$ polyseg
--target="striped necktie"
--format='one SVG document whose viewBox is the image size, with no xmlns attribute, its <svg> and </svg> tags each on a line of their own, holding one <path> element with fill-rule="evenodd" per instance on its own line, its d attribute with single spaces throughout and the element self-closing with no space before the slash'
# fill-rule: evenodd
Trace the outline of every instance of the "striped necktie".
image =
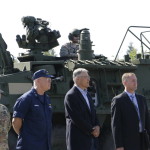
<svg viewBox="0 0 150 150">
<path fill-rule="evenodd" d="M 131 94 L 133 95 L 130 95 L 131 102 L 132 102 L 135 108 L 138 115 L 139 121 L 139 127 L 141 133 L 142 130 L 142 124 L 140 114 L 139 109 L 136 103 L 135 104 L 136 97 L 135 99 L 135 95 Z"/>
<path fill-rule="evenodd" d="M 132 102 L 139 116 L 139 110 L 137 106 L 137 104 L 136 106 L 134 99 L 135 101 L 135 97 L 132 93 L 132 95 L 130 95 L 131 102 Z"/>
</svg>

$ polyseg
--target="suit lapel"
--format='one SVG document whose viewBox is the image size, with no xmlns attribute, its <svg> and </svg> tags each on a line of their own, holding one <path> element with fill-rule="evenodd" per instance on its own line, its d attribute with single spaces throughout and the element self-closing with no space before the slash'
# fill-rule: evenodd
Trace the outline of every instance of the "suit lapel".
<svg viewBox="0 0 150 150">
<path fill-rule="evenodd" d="M 143 122 L 143 116 L 142 118 L 143 111 L 142 102 L 137 94 L 135 94 L 135 96 L 137 100 L 138 107 L 140 115 L 142 125 L 142 129 L 144 125 L 143 124 L 144 120 Z M 126 97 L 127 95 L 129 102 L 130 100 L 131 105 L 133 106 L 136 113 L 136 115 L 138 118 L 139 120 L 139 117 L 136 109 L 135 108 L 134 104 L 132 103 L 128 95 L 126 93 Z"/>
<path fill-rule="evenodd" d="M 91 114 L 91 112 L 86 102 L 86 101 L 81 93 L 78 89 L 78 88 L 74 86 L 75 91 L 77 92 L 82 102 L 86 107 L 89 113 L 90 112 Z M 91 104 L 90 103 L 90 105 L 91 105 Z"/>
<path fill-rule="evenodd" d="M 142 129 L 144 127 L 143 123 L 144 121 L 142 116 L 143 112 L 144 114 L 142 104 L 142 99 L 141 101 L 139 97 L 136 93 L 135 97 L 136 96 L 137 101 L 140 115 L 141 122 L 142 124 Z"/>
<path fill-rule="evenodd" d="M 136 93 L 135 97 L 136 96 L 137 101 L 140 114 L 140 117 L 142 112 L 143 111 L 141 106 L 142 106 L 141 100 L 140 100 L 138 95 Z"/>
<path fill-rule="evenodd" d="M 138 115 L 138 114 L 135 107 L 130 98 L 126 92 L 123 92 L 123 96 L 125 97 L 126 101 L 133 109 L 134 111 L 135 109 L 135 112 L 138 118 L 139 118 Z"/>
<path fill-rule="evenodd" d="M 94 108 L 93 105 L 93 101 L 89 93 L 87 91 L 87 96 L 89 100 L 90 106 L 90 110 L 92 114 Z"/>
<path fill-rule="evenodd" d="M 130 98 L 126 92 L 123 92 L 123 96 L 126 100 L 129 104 L 130 102 L 130 106 L 131 105 L 134 107 L 133 103 L 132 103 Z"/>
</svg>

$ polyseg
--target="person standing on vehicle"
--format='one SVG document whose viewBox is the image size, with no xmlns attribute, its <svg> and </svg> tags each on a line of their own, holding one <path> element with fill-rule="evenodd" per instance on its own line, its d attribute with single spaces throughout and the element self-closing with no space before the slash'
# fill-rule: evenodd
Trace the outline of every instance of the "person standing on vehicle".
<svg viewBox="0 0 150 150">
<path fill-rule="evenodd" d="M 52 121 L 51 123 L 52 117 L 52 109 L 51 105 L 50 98 L 45 92 L 49 90 L 51 87 L 51 77 L 53 77 L 47 73 L 49 72 L 44 69 L 43 69 L 36 71 L 33 75 L 32 80 L 33 78 L 33 88 L 18 98 L 14 106 L 13 119 L 12 121 L 13 127 L 15 131 L 18 135 L 16 150 L 51 150 L 51 135 Z"/>
<path fill-rule="evenodd" d="M 10 129 L 11 125 L 10 120 L 10 114 L 7 107 L 5 105 L 1 104 L 0 105 L 0 150 L 9 150 L 8 143 L 8 133 Z M 1 95 L 3 92 L 4 91 L 0 90 L 0 98 L 1 100 Z"/>
<path fill-rule="evenodd" d="M 77 52 L 78 49 L 79 51 L 79 39 L 81 30 L 77 29 L 72 29 L 74 30 L 70 32 L 68 36 L 68 38 L 70 42 L 67 43 L 63 45 L 62 46 L 60 50 L 60 56 L 63 57 L 72 57 L 76 58 L 78 57 Z"/>
<path fill-rule="evenodd" d="M 65 107 L 66 127 L 66 138 L 67 150 L 97 150 L 98 146 L 98 137 L 100 133 L 100 127 L 98 119 L 96 115 L 96 111 L 94 107 L 94 103 L 90 95 L 87 90 L 89 86 L 90 77 L 87 70 L 83 68 L 79 68 L 75 70 L 74 69 L 73 76 L 74 86 L 68 91 L 65 97 L 64 102 Z"/>
<path fill-rule="evenodd" d="M 122 77 L 122 85 L 123 83 L 125 89 L 124 92 L 116 96 L 112 99 L 111 108 L 111 116 L 112 114 L 111 120 L 112 132 L 116 148 L 116 150 L 149 150 L 146 146 L 146 141 L 144 141 L 145 130 L 149 135 L 150 133 L 150 119 L 147 106 L 145 97 L 134 92 L 137 88 L 137 78 L 135 74 L 133 73 L 124 73 Z"/>
</svg>

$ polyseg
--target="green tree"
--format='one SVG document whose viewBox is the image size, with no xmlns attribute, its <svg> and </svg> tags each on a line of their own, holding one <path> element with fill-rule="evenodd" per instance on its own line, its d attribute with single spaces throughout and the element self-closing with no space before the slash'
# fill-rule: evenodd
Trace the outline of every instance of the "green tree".
<svg viewBox="0 0 150 150">
<path fill-rule="evenodd" d="M 135 60 L 136 58 L 137 50 L 138 49 L 134 48 L 132 41 L 130 44 L 129 42 L 128 51 L 127 49 L 127 54 L 129 54 L 129 55 L 131 59 L 131 60 Z"/>
</svg>

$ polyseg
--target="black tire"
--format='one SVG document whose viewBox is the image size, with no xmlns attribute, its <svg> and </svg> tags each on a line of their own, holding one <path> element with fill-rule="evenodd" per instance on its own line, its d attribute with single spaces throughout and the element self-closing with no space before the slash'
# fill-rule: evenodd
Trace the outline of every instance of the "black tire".
<svg viewBox="0 0 150 150">
<path fill-rule="evenodd" d="M 52 137 L 52 149 L 55 150 L 66 150 L 66 123 L 64 113 L 54 113 L 53 116 L 53 122 Z"/>
<path fill-rule="evenodd" d="M 15 132 L 12 127 L 11 128 L 8 135 L 8 140 L 9 150 L 16 150 L 17 137 L 18 137 L 16 133 Z"/>
<path fill-rule="evenodd" d="M 100 138 L 99 136 L 99 141 L 100 145 L 99 146 L 99 150 L 115 150 L 114 141 L 113 140 L 111 128 L 111 122 L 110 124 L 111 120 L 109 114 L 106 118 L 106 119 L 101 129 Z"/>
<path fill-rule="evenodd" d="M 106 133 L 105 137 L 102 138 L 104 138 L 102 142 L 103 143 L 99 145 L 102 145 L 100 146 L 100 150 L 115 150 L 115 148 L 114 143 L 111 131 L 110 131 L 106 132 Z"/>
</svg>

